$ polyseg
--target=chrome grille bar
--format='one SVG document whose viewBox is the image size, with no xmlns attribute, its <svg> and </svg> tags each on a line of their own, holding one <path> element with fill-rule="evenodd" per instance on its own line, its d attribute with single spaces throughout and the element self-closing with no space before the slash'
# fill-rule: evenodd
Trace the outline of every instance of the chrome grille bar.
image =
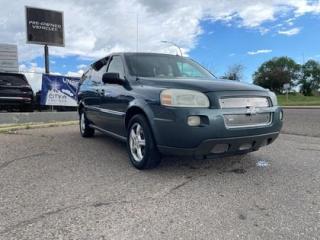
<svg viewBox="0 0 320 240">
<path fill-rule="evenodd" d="M 229 108 L 238 108 L 257 107 L 269 107 L 270 105 L 268 98 L 264 97 L 229 97 L 227 98 L 222 98 L 219 100 L 220 104 L 220 106 L 222 109 Z"/>
</svg>

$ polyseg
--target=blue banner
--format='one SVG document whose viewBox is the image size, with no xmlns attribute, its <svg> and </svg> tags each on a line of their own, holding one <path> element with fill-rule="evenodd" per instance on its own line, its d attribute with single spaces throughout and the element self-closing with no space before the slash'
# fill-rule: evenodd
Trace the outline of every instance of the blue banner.
<svg viewBox="0 0 320 240">
<path fill-rule="evenodd" d="M 77 99 L 76 92 L 80 79 L 81 78 L 75 77 L 69 77 L 57 75 L 43 74 L 42 77 L 41 103 L 41 105 L 60 106 L 77 106 Z"/>
</svg>

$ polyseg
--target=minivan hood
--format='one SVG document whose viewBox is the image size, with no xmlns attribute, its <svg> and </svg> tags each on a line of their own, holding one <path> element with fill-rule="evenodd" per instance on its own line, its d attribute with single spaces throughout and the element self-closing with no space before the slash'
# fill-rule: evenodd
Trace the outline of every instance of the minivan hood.
<svg viewBox="0 0 320 240">
<path fill-rule="evenodd" d="M 196 79 L 198 80 L 184 79 L 165 79 L 143 78 L 138 79 L 143 82 L 144 85 L 154 86 L 166 88 L 186 89 L 195 90 L 203 92 L 230 91 L 268 91 L 261 87 L 252 84 L 244 83 L 237 81 L 217 79 L 208 80 Z"/>
</svg>

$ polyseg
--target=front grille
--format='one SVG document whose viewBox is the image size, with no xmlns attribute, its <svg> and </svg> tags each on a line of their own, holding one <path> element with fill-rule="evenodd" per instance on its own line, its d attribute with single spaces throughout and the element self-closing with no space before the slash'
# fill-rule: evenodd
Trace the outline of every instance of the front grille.
<svg viewBox="0 0 320 240">
<path fill-rule="evenodd" d="M 271 113 L 262 113 L 260 114 L 252 115 L 232 114 L 228 114 L 224 115 L 224 118 L 226 126 L 230 128 L 244 127 L 257 126 L 262 126 L 267 125 L 270 123 L 271 119 Z"/>
<path fill-rule="evenodd" d="M 270 124 L 272 119 L 272 114 L 269 112 L 260 112 L 260 108 L 266 108 L 270 107 L 270 100 L 266 97 L 230 97 L 228 98 L 221 98 L 219 102 L 221 109 L 230 109 L 227 113 L 224 114 L 224 119 L 226 127 L 230 128 L 251 127 L 260 126 L 264 126 Z M 231 109 L 233 109 L 238 113 L 232 113 Z M 240 110 L 240 113 L 237 111 Z"/>
<path fill-rule="evenodd" d="M 221 98 L 220 101 L 220 106 L 222 109 L 227 108 L 236 108 L 259 107 L 269 107 L 270 105 L 268 98 L 264 97 L 232 97 L 228 98 Z"/>
</svg>

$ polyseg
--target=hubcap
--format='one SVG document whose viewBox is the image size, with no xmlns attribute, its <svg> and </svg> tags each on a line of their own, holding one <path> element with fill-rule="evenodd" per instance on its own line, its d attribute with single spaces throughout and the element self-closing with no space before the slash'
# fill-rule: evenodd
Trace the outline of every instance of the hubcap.
<svg viewBox="0 0 320 240">
<path fill-rule="evenodd" d="M 81 113 L 80 120 L 80 129 L 83 134 L 85 130 L 85 120 L 84 113 Z"/>
<path fill-rule="evenodd" d="M 135 161 L 139 162 L 142 161 L 143 158 L 145 153 L 145 138 L 143 130 L 140 124 L 135 122 L 130 131 L 129 140 L 129 144 L 131 153 Z"/>
</svg>

